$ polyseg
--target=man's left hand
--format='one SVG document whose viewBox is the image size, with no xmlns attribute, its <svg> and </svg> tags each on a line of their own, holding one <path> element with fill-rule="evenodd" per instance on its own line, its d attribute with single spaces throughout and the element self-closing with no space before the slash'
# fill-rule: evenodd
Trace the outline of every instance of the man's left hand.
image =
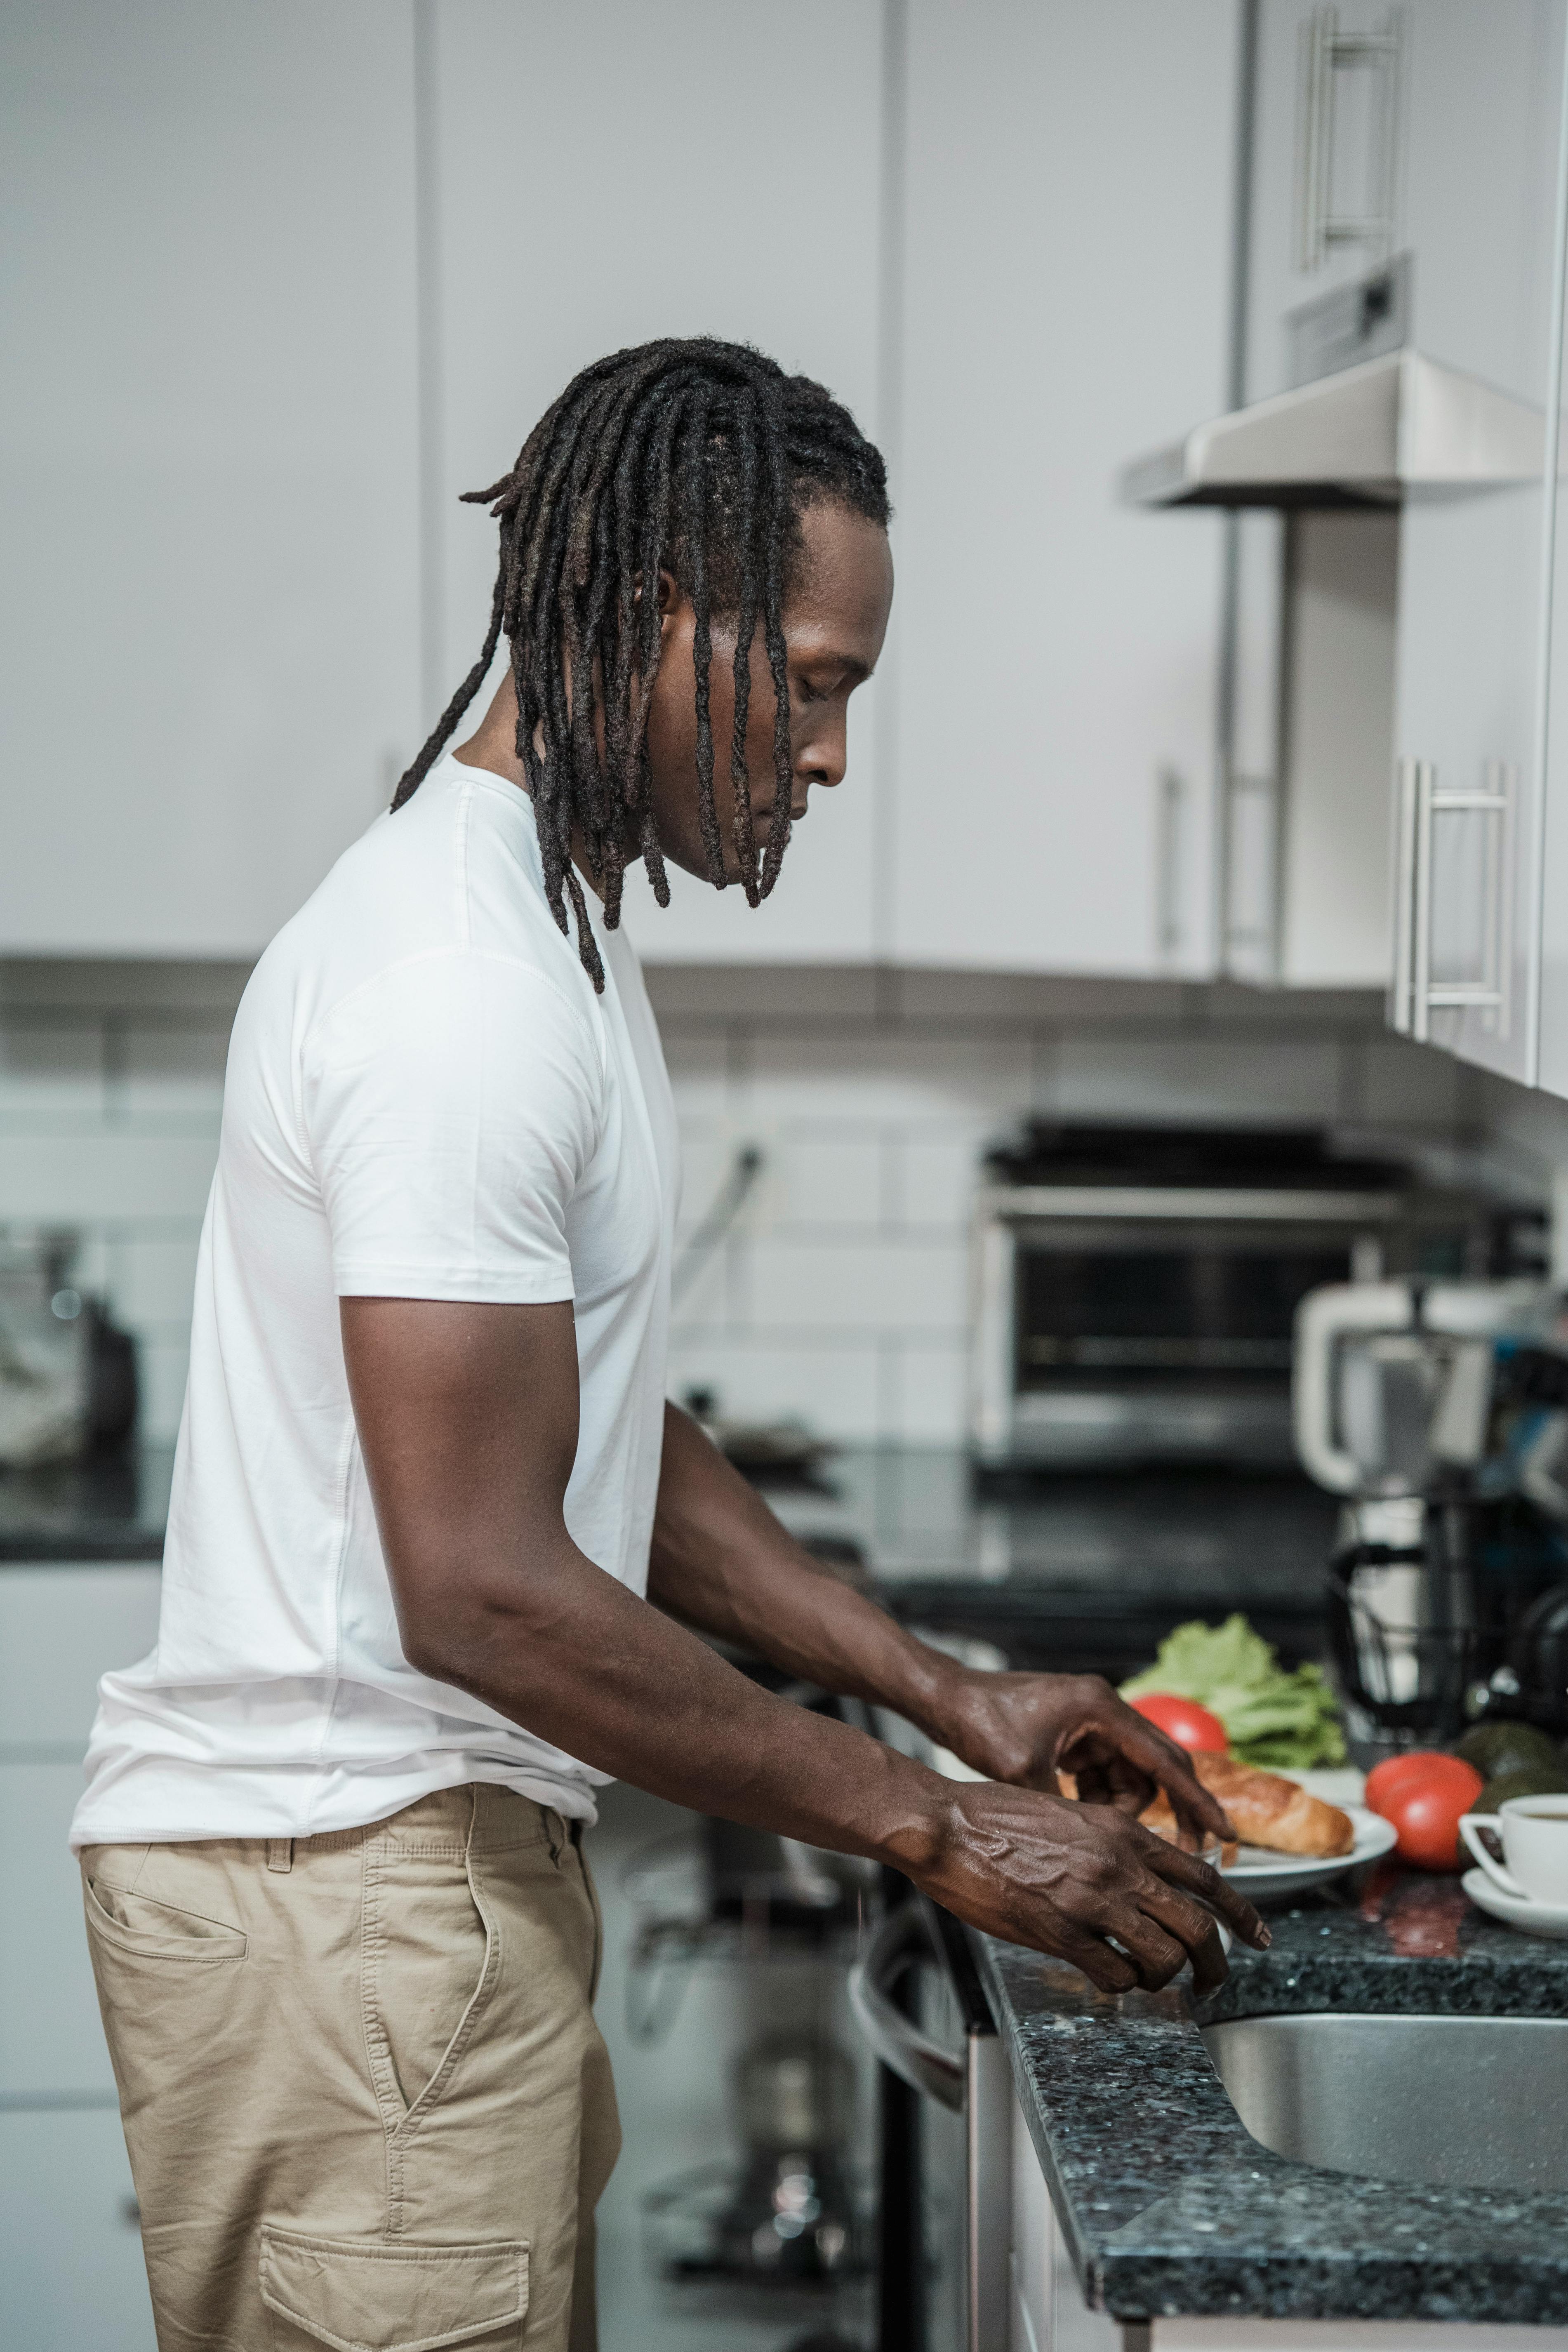
<svg viewBox="0 0 1568 2352">
<path fill-rule="evenodd" d="M 1181 1824 L 1200 1845 L 1237 1835 L 1222 1808 L 1196 1780 L 1187 1753 L 1121 1700 L 1105 1680 L 1096 1675 L 971 1672 L 963 1670 L 951 1693 L 951 1717 L 942 1727 L 947 1745 L 964 1761 L 989 1778 L 1054 1792 L 1061 1772 L 1073 1775 L 1080 1801 L 1103 1803 L 1136 1816 L 1151 1802 L 1158 1787 L 1165 1791 Z"/>
</svg>

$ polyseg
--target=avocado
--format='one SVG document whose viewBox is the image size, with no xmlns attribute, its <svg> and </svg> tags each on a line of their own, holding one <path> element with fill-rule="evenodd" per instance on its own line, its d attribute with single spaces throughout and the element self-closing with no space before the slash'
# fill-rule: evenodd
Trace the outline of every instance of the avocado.
<svg viewBox="0 0 1568 2352">
<path fill-rule="evenodd" d="M 1456 1754 L 1474 1766 L 1487 1780 L 1505 1774 L 1561 1769 L 1563 1760 L 1553 1741 L 1542 1731 L 1524 1722 L 1493 1721 L 1475 1725 L 1457 1745 Z"/>
<path fill-rule="evenodd" d="M 1515 1798 L 1568 1793 L 1568 1772 L 1558 1764 L 1546 1767 L 1504 1772 L 1488 1781 L 1471 1809 L 1477 1813 L 1495 1813 L 1502 1803 Z"/>
</svg>

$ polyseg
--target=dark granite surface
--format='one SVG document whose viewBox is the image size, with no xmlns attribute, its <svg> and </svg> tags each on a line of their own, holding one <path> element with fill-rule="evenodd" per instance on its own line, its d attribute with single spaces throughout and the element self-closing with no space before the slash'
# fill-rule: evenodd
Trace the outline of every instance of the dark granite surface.
<svg viewBox="0 0 1568 2352">
<path fill-rule="evenodd" d="M 144 1446 L 105 1457 L 29 1471 L 0 1471 L 0 1564 L 158 1561 L 162 1555 L 173 1462 L 173 1446 Z"/>
<path fill-rule="evenodd" d="M 1277 1619 L 1300 1625 L 1305 1648 L 1314 1647 L 1321 1569 L 1331 1540 L 1336 1505 L 1301 1478 L 1230 1476 L 1053 1478 L 1005 1492 L 976 1487 L 961 1449 L 847 1448 L 831 1456 L 811 1481 L 766 1487 L 768 1501 L 799 1534 L 856 1543 L 865 1553 L 881 1591 L 901 1616 L 1002 1633 L 1024 1617 L 1058 1631 L 1084 1626 L 1090 1641 L 1104 1616 L 1152 1621 L 1246 1607 L 1266 1629 Z M 162 1548 L 173 1448 L 147 1446 L 113 1459 L 27 1473 L 0 1473 L 0 1560 L 157 1559 Z"/>
<path fill-rule="evenodd" d="M 1241 1609 L 1289 1660 L 1319 1654 L 1321 1644 L 1322 1570 L 1333 1539 L 1338 1505 L 1301 1476 L 1224 1474 L 1053 1475 L 1007 1486 L 977 1485 L 960 1449 L 847 1449 L 826 1461 L 818 1486 L 767 1490 L 769 1502 L 804 1539 L 828 1535 L 860 1545 L 885 1599 L 904 1622 L 993 1639 L 1022 1664 L 1126 1673 L 1147 1662 L 1163 1633 L 1184 1619 Z"/>
<path fill-rule="evenodd" d="M 1568 2198 L 1380 2181 L 1284 2160 L 1246 2133 L 1209 2062 L 1198 2028 L 1238 2016 L 1324 2010 L 1568 2015 L 1568 1946 L 1524 1937 L 1492 1922 L 1468 1904 L 1457 1879 L 1406 1874 L 1384 1864 L 1347 1897 L 1271 1912 L 1273 1948 L 1261 1955 L 1236 1948 L 1228 1983 L 1196 2011 L 1179 1986 L 1158 1995 L 1101 1996 L 1074 1969 L 980 1937 L 982 1969 L 1009 2047 L 1016 2081 L 1074 2264 L 1089 2301 L 1126 2319 L 1187 2313 L 1568 2325 Z"/>
</svg>

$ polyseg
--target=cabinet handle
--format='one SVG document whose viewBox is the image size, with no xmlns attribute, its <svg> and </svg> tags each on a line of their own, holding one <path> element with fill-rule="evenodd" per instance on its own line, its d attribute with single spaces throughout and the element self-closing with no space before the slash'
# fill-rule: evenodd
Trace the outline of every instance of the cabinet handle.
<svg viewBox="0 0 1568 2352">
<path fill-rule="evenodd" d="M 1225 778 L 1222 884 L 1224 970 L 1227 975 L 1245 980 L 1279 980 L 1281 960 L 1279 809 L 1277 781 L 1274 777 L 1234 772 Z M 1256 855 L 1251 862 L 1261 878 L 1261 905 L 1253 912 L 1237 902 L 1244 810 L 1251 812 L 1247 828 Z"/>
<path fill-rule="evenodd" d="M 1185 787 L 1182 774 L 1173 767 L 1162 768 L 1157 778 L 1156 911 L 1156 949 L 1160 961 L 1171 961 L 1180 954 L 1184 940 L 1181 898 L 1181 835 Z"/>
<path fill-rule="evenodd" d="M 1297 268 L 1304 273 L 1318 269 L 1334 246 L 1363 245 L 1383 257 L 1394 247 L 1400 88 L 1403 69 L 1404 23 L 1399 11 L 1391 11 L 1376 31 L 1340 33 L 1337 7 L 1322 6 L 1303 24 L 1298 80 L 1297 160 Z M 1371 114 L 1369 169 L 1364 182 L 1373 209 L 1364 215 L 1336 214 L 1332 202 L 1337 74 L 1359 70 L 1377 73 L 1377 101 Z"/>
<path fill-rule="evenodd" d="M 1431 966 L 1434 765 L 1428 761 L 1415 762 L 1415 824 L 1412 971 L 1412 1013 L 1410 1033 L 1419 1042 L 1428 1042 L 1431 1003 Z"/>
<path fill-rule="evenodd" d="M 918 1908 L 912 1904 L 889 1914 L 876 1931 L 863 1957 L 849 1972 L 847 1990 L 851 2010 L 863 2035 L 880 2062 L 919 2093 L 956 2113 L 965 2105 L 967 2068 L 963 2061 L 926 2036 L 895 2007 L 889 1996 L 894 1980 L 916 1952 L 931 1950 L 930 1933 Z"/>
<path fill-rule="evenodd" d="M 1396 763 L 1393 992 L 1390 1024 L 1399 1034 L 1409 1034 L 1412 1031 L 1415 982 L 1415 908 L 1416 857 L 1416 817 L 1419 762 L 1404 757 Z"/>
<path fill-rule="evenodd" d="M 1512 965 L 1514 821 L 1518 771 L 1511 763 L 1489 759 L 1484 765 L 1482 785 L 1476 790 L 1437 790 L 1436 767 L 1428 761 L 1402 762 L 1415 776 L 1413 929 L 1410 1034 L 1420 1043 L 1430 1040 L 1430 1013 L 1439 1009 L 1489 1010 L 1497 1014 L 1497 1034 L 1505 1041 L 1510 1034 Z M 1475 982 L 1433 982 L 1432 973 L 1434 841 L 1438 818 L 1467 811 L 1488 819 L 1482 877 L 1482 976 Z"/>
</svg>

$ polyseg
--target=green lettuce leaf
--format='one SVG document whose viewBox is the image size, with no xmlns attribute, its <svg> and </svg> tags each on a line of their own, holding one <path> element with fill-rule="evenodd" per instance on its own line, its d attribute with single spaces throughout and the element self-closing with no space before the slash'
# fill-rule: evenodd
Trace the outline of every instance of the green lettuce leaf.
<svg viewBox="0 0 1568 2352">
<path fill-rule="evenodd" d="M 1121 1686 L 1123 1699 L 1160 1691 L 1191 1698 L 1209 1708 L 1224 1725 L 1234 1754 L 1240 1761 L 1266 1769 L 1296 1770 L 1343 1762 L 1345 1751 L 1335 1699 L 1320 1668 L 1308 1663 L 1290 1674 L 1280 1668 L 1276 1653 L 1238 1612 L 1215 1628 L 1196 1621 L 1177 1627 L 1162 1644 L 1152 1665 Z"/>
</svg>

